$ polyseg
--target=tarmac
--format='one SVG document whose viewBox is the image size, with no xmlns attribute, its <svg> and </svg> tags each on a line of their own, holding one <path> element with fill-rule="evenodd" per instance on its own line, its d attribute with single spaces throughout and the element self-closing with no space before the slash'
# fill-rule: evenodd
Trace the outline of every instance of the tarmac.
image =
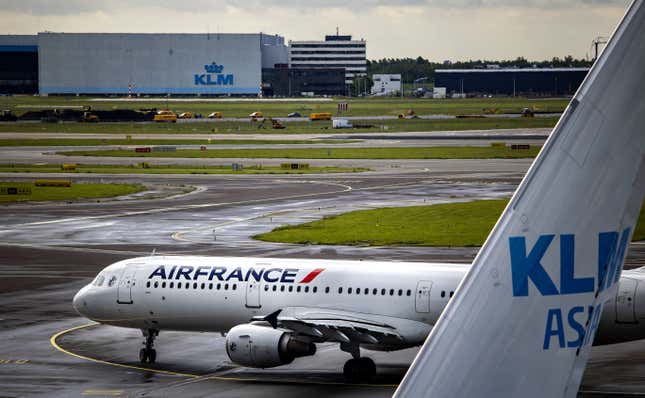
<svg viewBox="0 0 645 398">
<path fill-rule="evenodd" d="M 0 397 L 44 396 L 48 397 L 99 396 L 261 397 L 276 396 L 390 397 L 416 354 L 416 349 L 385 353 L 366 353 L 377 363 L 377 377 L 371 384 L 350 384 L 342 379 L 342 367 L 348 356 L 332 344 L 321 345 L 314 357 L 301 358 L 286 366 L 263 370 L 242 368 L 229 362 L 220 334 L 165 332 L 157 338 L 158 362 L 142 367 L 137 358 L 142 339 L 139 331 L 93 324 L 76 314 L 71 305 L 72 296 L 104 267 L 122 259 L 155 253 L 307 258 L 377 259 L 382 260 L 471 262 L 478 248 L 366 247 L 298 245 L 257 242 L 252 236 L 281 225 L 298 223 L 348 211 L 378 207 L 439 203 L 510 196 L 530 164 L 530 160 L 428 160 L 393 163 L 381 162 L 372 173 L 320 175 L 111 175 L 73 176 L 74 181 L 135 182 L 148 186 L 155 195 L 99 200 L 3 205 L 0 220 L 0 342 Z M 626 396 L 645 395 L 645 340 L 594 348 L 579 396 Z M 645 265 L 645 246 L 632 243 L 628 256 L 628 268 Z M 34 179 L 34 174 L 1 174 L 0 179 Z"/>
</svg>

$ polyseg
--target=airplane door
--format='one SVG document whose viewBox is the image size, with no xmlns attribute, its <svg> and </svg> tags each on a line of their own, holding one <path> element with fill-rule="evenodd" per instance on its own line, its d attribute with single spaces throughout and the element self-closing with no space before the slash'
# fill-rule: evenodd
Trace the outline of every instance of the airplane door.
<svg viewBox="0 0 645 398">
<path fill-rule="evenodd" d="M 249 280 L 246 284 L 246 306 L 252 308 L 257 308 L 261 307 L 260 298 L 260 291 L 261 283 L 253 280 Z"/>
<path fill-rule="evenodd" d="M 616 298 L 616 323 L 636 323 L 635 308 L 635 294 L 638 281 L 633 279 L 625 278 L 621 278 L 618 286 Z"/>
<path fill-rule="evenodd" d="M 122 304 L 133 304 L 132 295 L 132 288 L 135 282 L 136 267 L 131 264 L 126 266 L 122 274 L 118 283 L 117 290 L 117 303 Z"/>
<path fill-rule="evenodd" d="M 432 282 L 428 281 L 420 281 L 417 285 L 416 293 L 415 306 L 416 311 L 420 313 L 426 313 L 430 312 L 430 293 Z"/>
</svg>

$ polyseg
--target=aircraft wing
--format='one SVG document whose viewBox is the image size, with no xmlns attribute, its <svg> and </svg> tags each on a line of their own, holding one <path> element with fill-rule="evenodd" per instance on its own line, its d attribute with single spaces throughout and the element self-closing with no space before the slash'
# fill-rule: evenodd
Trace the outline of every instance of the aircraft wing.
<svg viewBox="0 0 645 398">
<path fill-rule="evenodd" d="M 347 344 L 352 343 L 387 346 L 400 346 L 405 345 L 405 341 L 394 325 L 387 323 L 387 319 L 380 317 L 374 318 L 364 314 L 343 311 L 304 307 L 287 307 L 267 316 L 253 317 L 253 321 L 267 322 L 272 326 L 292 330 L 298 334 L 307 336 L 318 342 L 337 342 Z"/>
</svg>

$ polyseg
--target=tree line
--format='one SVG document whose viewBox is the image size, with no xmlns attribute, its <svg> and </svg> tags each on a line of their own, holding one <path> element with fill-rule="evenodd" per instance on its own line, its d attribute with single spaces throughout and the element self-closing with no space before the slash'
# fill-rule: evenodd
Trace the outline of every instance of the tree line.
<svg viewBox="0 0 645 398">
<path fill-rule="evenodd" d="M 369 76 L 376 74 L 401 74 L 403 83 L 411 83 L 416 79 L 427 77 L 429 82 L 434 82 L 434 71 L 437 69 L 474 69 L 487 68 L 488 65 L 497 65 L 501 68 L 511 67 L 524 68 L 528 68 L 535 67 L 540 68 L 563 67 L 590 67 L 594 61 L 583 59 L 576 59 L 568 54 L 563 58 L 555 57 L 550 60 L 536 61 L 530 61 L 523 57 L 519 57 L 513 60 L 474 60 L 451 62 L 432 62 L 422 57 L 412 58 L 385 58 L 378 60 L 367 60 L 367 72 Z"/>
</svg>

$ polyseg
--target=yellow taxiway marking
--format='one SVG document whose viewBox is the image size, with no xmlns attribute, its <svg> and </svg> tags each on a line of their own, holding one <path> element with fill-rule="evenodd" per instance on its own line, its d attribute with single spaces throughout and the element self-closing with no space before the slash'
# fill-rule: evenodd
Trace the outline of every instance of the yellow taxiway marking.
<svg viewBox="0 0 645 398">
<path fill-rule="evenodd" d="M 26 364 L 30 361 L 26 359 L 0 359 L 0 364 L 17 364 L 19 365 Z"/>
<path fill-rule="evenodd" d="M 360 384 L 337 382 L 329 382 L 301 380 L 294 381 L 290 380 L 281 380 L 261 378 L 234 377 L 210 375 L 201 375 L 177 372 L 167 370 L 150 368 L 107 361 L 75 353 L 62 347 L 57 343 L 57 339 L 68 333 L 100 325 L 99 323 L 92 322 L 63 330 L 52 335 L 50 339 L 50 344 L 56 349 L 68 355 L 81 359 L 106 365 L 149 372 L 195 379 L 195 382 L 206 380 L 231 381 L 238 382 L 254 382 L 296 384 L 323 385 L 353 386 L 356 387 L 386 387 L 390 388 L 397 387 L 399 384 Z M 102 395 L 100 394 L 85 394 L 85 392 L 96 392 L 101 390 L 86 390 L 83 395 Z M 104 391 L 122 391 L 120 390 L 102 390 Z"/>
<path fill-rule="evenodd" d="M 125 390 L 86 390 L 81 393 L 81 395 L 90 396 L 95 396 L 93 395 L 102 396 L 119 396 L 123 394 Z"/>
</svg>

